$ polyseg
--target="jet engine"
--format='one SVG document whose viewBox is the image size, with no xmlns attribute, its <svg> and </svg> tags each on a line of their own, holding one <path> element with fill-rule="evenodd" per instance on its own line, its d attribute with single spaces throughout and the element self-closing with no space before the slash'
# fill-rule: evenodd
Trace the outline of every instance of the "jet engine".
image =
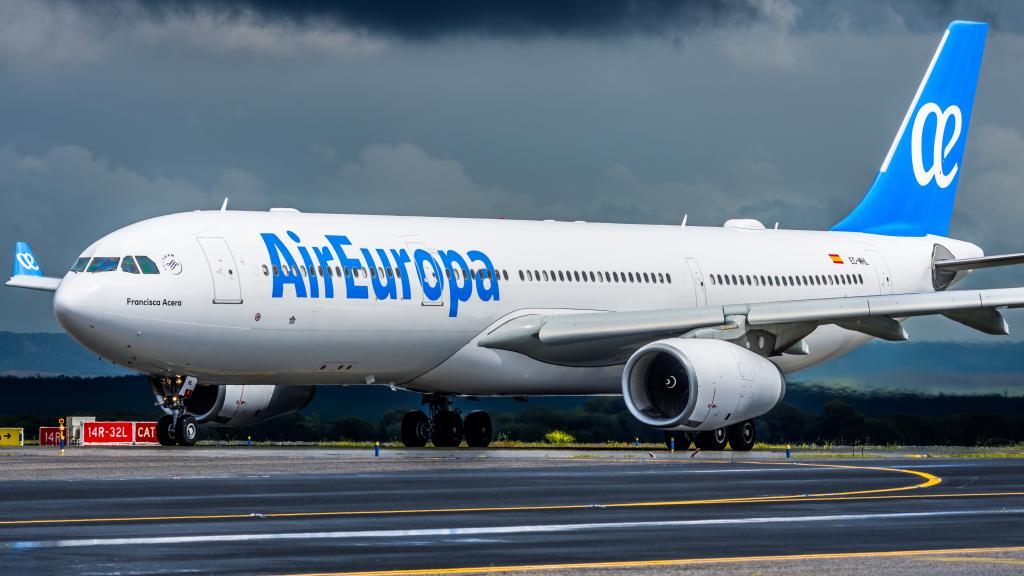
<svg viewBox="0 0 1024 576">
<path fill-rule="evenodd" d="M 707 431 L 742 422 L 766 413 L 780 403 L 785 393 L 785 380 L 779 369 L 770 360 L 739 346 L 722 340 L 673 338 L 653 342 L 641 348 L 630 357 L 623 371 L 622 389 L 625 402 L 632 415 L 646 425 L 667 430 Z"/>
<path fill-rule="evenodd" d="M 256 423 L 303 408 L 311 402 L 315 394 L 316 386 L 235 385 L 218 386 L 209 385 L 196 387 L 193 393 L 184 402 L 186 411 L 196 418 L 197 422 L 220 426 L 242 426 Z"/>
</svg>

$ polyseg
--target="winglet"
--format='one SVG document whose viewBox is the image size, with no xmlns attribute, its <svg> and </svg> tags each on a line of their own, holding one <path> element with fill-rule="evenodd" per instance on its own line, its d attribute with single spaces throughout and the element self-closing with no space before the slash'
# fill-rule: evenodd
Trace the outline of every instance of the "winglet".
<svg viewBox="0 0 1024 576">
<path fill-rule="evenodd" d="M 42 276 L 41 268 L 34 256 L 28 243 L 19 241 L 15 246 L 13 267 L 12 272 L 12 277 L 23 276 Z"/>
</svg>

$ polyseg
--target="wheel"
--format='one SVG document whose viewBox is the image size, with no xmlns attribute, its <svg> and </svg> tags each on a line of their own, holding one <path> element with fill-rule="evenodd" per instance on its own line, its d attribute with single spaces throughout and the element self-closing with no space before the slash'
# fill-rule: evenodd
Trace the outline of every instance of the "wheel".
<svg viewBox="0 0 1024 576">
<path fill-rule="evenodd" d="M 702 450 L 706 450 L 719 451 L 724 450 L 728 442 L 728 436 L 726 427 L 698 433 L 695 439 L 696 446 Z"/>
<path fill-rule="evenodd" d="M 178 445 L 183 446 L 194 446 L 198 439 L 198 424 L 195 418 L 190 415 L 183 415 L 179 419 L 175 429 L 175 439 Z"/>
<path fill-rule="evenodd" d="M 174 436 L 170 429 L 173 422 L 173 415 L 163 415 L 158 421 L 156 425 L 156 435 L 159 443 L 163 446 L 172 446 L 176 444 Z"/>
<path fill-rule="evenodd" d="M 401 428 L 401 435 L 403 444 L 407 447 L 424 447 L 429 439 L 429 420 L 426 414 L 422 411 L 408 411 L 403 417 Z"/>
<path fill-rule="evenodd" d="M 675 439 L 674 446 L 675 450 L 686 450 L 690 448 L 691 442 L 690 437 L 685 432 L 679 431 L 664 431 L 664 440 L 666 445 L 669 449 L 673 449 L 673 438 Z"/>
<path fill-rule="evenodd" d="M 465 419 L 464 428 L 464 434 L 466 442 L 469 447 L 474 447 L 483 448 L 489 446 L 492 440 L 492 424 L 490 416 L 485 411 L 474 411 L 469 413 Z"/>
<path fill-rule="evenodd" d="M 463 424 L 461 416 L 456 412 L 451 411 L 439 412 L 433 423 L 433 434 L 431 439 L 435 447 L 457 447 L 462 442 L 463 436 Z"/>
<path fill-rule="evenodd" d="M 749 451 L 753 448 L 755 441 L 755 427 L 753 421 L 750 420 L 728 427 L 729 444 L 733 451 Z"/>
</svg>

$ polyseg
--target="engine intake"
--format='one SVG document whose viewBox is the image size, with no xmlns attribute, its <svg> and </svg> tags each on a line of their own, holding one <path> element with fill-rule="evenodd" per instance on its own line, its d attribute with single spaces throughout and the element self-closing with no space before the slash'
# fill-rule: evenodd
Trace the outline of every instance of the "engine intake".
<svg viewBox="0 0 1024 576">
<path fill-rule="evenodd" d="M 311 402 L 315 394 L 316 386 L 235 385 L 223 386 L 198 386 L 190 397 L 185 400 L 186 411 L 195 417 L 198 422 L 226 426 L 242 426 L 259 422 L 303 408 Z"/>
<path fill-rule="evenodd" d="M 699 431 L 716 429 L 762 415 L 780 403 L 785 393 L 785 380 L 778 368 L 764 357 L 726 341 L 676 338 L 656 341 L 641 348 L 630 357 L 623 372 L 622 381 L 623 396 L 628 409 L 641 423 L 661 429 Z"/>
</svg>

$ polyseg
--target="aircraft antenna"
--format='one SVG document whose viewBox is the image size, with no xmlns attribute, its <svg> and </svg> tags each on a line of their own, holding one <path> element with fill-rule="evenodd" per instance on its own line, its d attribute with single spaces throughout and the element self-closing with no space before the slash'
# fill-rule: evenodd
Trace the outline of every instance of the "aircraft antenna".
<svg viewBox="0 0 1024 576">
<path fill-rule="evenodd" d="M 230 198 L 226 197 L 225 198 L 222 205 L 220 209 L 220 211 L 224 212 L 227 210 L 229 199 Z"/>
</svg>

